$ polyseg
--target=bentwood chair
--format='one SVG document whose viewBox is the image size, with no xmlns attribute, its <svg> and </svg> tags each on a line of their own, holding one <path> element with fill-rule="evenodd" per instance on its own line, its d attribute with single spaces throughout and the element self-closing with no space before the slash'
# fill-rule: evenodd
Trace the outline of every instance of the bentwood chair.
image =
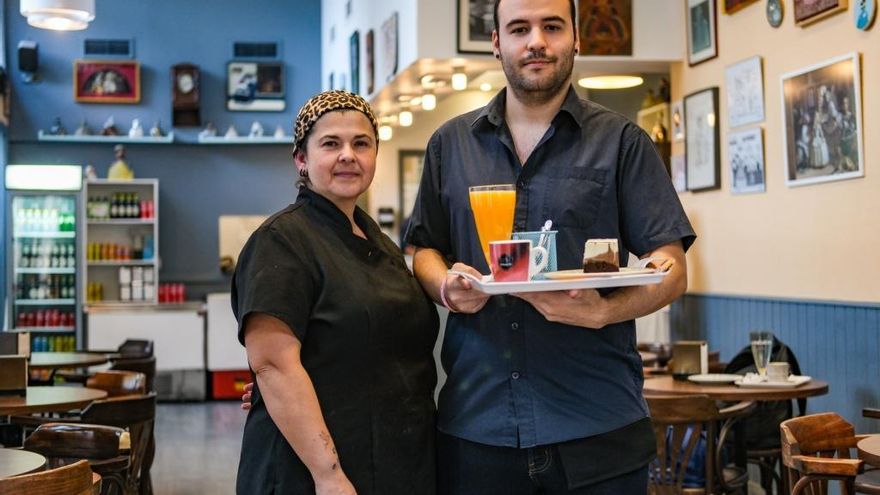
<svg viewBox="0 0 880 495">
<path fill-rule="evenodd" d="M 828 481 L 839 481 L 842 495 L 857 493 L 880 495 L 880 470 L 865 472 L 864 460 L 850 458 L 850 449 L 854 449 L 859 440 L 864 439 L 865 435 L 855 435 L 853 426 L 836 413 L 820 413 L 786 420 L 780 424 L 782 451 L 782 462 L 786 469 L 792 495 L 826 495 Z"/>
<path fill-rule="evenodd" d="M 649 493 L 653 495 L 691 495 L 743 493 L 747 484 L 748 476 L 745 468 L 727 465 L 723 462 L 725 442 L 733 424 L 754 409 L 754 402 L 742 402 L 719 410 L 717 403 L 705 395 L 685 396 L 646 396 L 652 419 L 657 447 L 657 457 L 649 467 Z M 705 485 L 700 487 L 684 487 L 688 464 L 697 452 L 701 439 L 705 439 Z"/>
<path fill-rule="evenodd" d="M 0 478 L 0 494 L 53 495 L 92 495 L 98 493 L 101 485 L 100 476 L 92 473 L 87 461 L 81 460 L 71 464 L 58 468 L 25 475 L 6 478 Z"/>
</svg>

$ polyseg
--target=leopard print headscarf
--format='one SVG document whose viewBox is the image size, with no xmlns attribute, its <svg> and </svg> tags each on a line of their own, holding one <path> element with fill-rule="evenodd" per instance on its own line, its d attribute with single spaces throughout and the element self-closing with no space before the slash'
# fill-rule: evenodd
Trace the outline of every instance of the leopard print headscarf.
<svg viewBox="0 0 880 495">
<path fill-rule="evenodd" d="M 368 102 L 360 96 L 343 90 L 332 90 L 320 93 L 309 99 L 299 111 L 295 124 L 295 149 L 299 149 L 305 145 L 305 140 L 315 123 L 327 112 L 339 110 L 353 110 L 361 112 L 369 119 L 374 131 L 374 136 L 378 144 L 378 121 Z"/>
</svg>

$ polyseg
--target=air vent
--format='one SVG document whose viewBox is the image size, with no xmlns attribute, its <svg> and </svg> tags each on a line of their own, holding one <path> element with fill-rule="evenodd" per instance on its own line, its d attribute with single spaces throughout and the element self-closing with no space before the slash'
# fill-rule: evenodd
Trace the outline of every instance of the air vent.
<svg viewBox="0 0 880 495">
<path fill-rule="evenodd" d="M 86 39 L 84 42 L 84 55 L 88 57 L 105 57 L 103 56 L 134 58 L 134 49 L 132 40 L 118 39 Z"/>
<path fill-rule="evenodd" d="M 234 58 L 261 58 L 263 59 L 270 58 L 274 59 L 279 57 L 279 44 L 275 42 L 235 42 L 233 48 Z"/>
</svg>

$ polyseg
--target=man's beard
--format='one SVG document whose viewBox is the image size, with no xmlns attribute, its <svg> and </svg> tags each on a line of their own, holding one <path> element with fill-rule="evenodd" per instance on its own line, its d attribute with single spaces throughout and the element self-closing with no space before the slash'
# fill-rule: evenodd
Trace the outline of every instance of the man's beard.
<svg viewBox="0 0 880 495">
<path fill-rule="evenodd" d="M 508 82 L 508 88 L 513 91 L 517 98 L 524 103 L 531 104 L 539 104 L 547 102 L 564 90 L 568 84 L 572 73 L 574 61 L 574 47 L 556 57 L 547 57 L 543 52 L 533 53 L 525 60 L 510 61 L 501 56 L 502 67 Z M 561 66 L 554 67 L 554 71 L 537 79 L 524 76 L 521 71 L 525 63 L 533 59 L 546 60 L 552 63 L 556 63 L 561 60 Z"/>
</svg>

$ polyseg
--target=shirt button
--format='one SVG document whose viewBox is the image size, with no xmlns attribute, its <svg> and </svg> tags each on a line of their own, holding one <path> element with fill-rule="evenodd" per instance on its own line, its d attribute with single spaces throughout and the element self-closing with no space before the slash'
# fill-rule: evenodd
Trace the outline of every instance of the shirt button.
<svg viewBox="0 0 880 495">
<path fill-rule="evenodd" d="M 519 188 L 523 189 L 527 186 L 526 185 L 525 181 L 521 180 L 517 182 Z"/>
<path fill-rule="evenodd" d="M 511 324 L 511 329 L 513 330 L 517 330 L 519 327 L 518 323 L 516 322 L 515 322 Z"/>
<path fill-rule="evenodd" d="M 520 373 L 516 371 L 513 371 L 511 375 L 512 379 L 516 380 L 520 378 Z"/>
</svg>

